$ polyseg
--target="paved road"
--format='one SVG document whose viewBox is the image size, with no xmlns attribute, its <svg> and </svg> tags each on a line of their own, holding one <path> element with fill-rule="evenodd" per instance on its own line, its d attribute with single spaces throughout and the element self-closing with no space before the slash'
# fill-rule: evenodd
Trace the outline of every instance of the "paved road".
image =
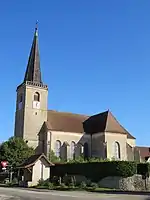
<svg viewBox="0 0 150 200">
<path fill-rule="evenodd" d="M 128 195 L 124 195 L 102 194 L 83 192 L 65 192 L 55 191 L 43 192 L 33 191 L 25 189 L 7 188 L 0 188 L 0 200 L 39 200 L 37 199 L 45 200 L 99 200 L 97 199 L 102 200 L 150 200 L 150 196 L 142 196 Z"/>
</svg>

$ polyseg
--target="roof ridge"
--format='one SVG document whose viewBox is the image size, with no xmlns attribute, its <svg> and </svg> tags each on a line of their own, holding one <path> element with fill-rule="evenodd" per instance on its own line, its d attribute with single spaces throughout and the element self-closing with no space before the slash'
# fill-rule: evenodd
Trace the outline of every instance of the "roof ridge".
<svg viewBox="0 0 150 200">
<path fill-rule="evenodd" d="M 108 110 L 101 112 L 91 115 L 92 116 L 100 115 L 106 113 L 110 111 Z"/>
<path fill-rule="evenodd" d="M 136 146 L 134 147 L 141 148 L 150 148 L 150 146 Z"/>
<path fill-rule="evenodd" d="M 77 115 L 80 116 L 91 117 L 88 115 L 82 114 L 69 112 L 62 111 L 52 110 L 47 110 L 50 111 L 62 114 Z"/>
<path fill-rule="evenodd" d="M 106 118 L 105 129 L 104 130 L 106 131 L 108 124 L 108 116 L 110 111 L 108 110 L 105 112 L 103 112 L 107 114 Z"/>
</svg>

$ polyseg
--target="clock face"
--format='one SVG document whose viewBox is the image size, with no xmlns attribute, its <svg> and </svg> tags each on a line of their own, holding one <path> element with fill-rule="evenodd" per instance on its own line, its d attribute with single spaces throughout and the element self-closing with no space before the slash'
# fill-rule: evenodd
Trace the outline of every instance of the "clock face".
<svg viewBox="0 0 150 200">
<path fill-rule="evenodd" d="M 33 108 L 38 109 L 40 109 L 40 102 L 37 101 L 33 101 Z"/>
</svg>

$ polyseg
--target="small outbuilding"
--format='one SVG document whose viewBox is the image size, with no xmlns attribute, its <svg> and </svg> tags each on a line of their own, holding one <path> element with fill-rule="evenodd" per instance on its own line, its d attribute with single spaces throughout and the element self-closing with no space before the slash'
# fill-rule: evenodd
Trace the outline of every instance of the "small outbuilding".
<svg viewBox="0 0 150 200">
<path fill-rule="evenodd" d="M 34 155 L 27 159 L 24 163 L 19 166 L 18 165 L 19 173 L 21 176 L 21 180 L 19 182 L 20 186 L 24 186 L 28 187 L 37 185 L 40 179 L 41 180 L 46 180 L 50 178 L 50 166 L 53 166 L 54 164 L 50 162 L 44 154 L 39 154 L 41 155 Z"/>
</svg>

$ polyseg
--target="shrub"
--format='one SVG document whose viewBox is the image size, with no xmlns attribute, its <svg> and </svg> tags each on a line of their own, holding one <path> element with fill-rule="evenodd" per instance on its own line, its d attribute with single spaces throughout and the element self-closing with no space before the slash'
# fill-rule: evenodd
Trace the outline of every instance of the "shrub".
<svg viewBox="0 0 150 200">
<path fill-rule="evenodd" d="M 96 183 L 91 183 L 91 187 L 94 189 L 98 188 L 98 184 Z"/>
<path fill-rule="evenodd" d="M 70 159 L 66 162 L 71 164 L 74 163 L 87 163 L 88 161 L 83 158 L 85 157 L 82 156 L 80 156 L 74 159 Z"/>
<path fill-rule="evenodd" d="M 83 189 L 85 189 L 87 185 L 86 184 L 84 181 L 80 183 L 82 184 L 79 186 Z"/>
<path fill-rule="evenodd" d="M 55 155 L 54 151 L 50 150 L 49 156 L 49 160 L 53 163 L 58 163 L 62 162 L 60 158 Z"/>
<path fill-rule="evenodd" d="M 45 180 L 40 179 L 38 182 L 38 186 L 43 186 L 45 182 L 43 181 Z"/>
<path fill-rule="evenodd" d="M 64 164 L 52 166 L 51 170 L 52 174 L 52 176 L 65 176 L 65 174 L 72 175 L 80 175 L 85 176 L 88 180 L 89 178 L 92 182 L 96 182 L 105 177 L 110 176 L 117 176 L 128 177 L 132 176 L 137 173 L 136 172 L 137 170 L 136 169 L 137 165 L 135 162 L 123 161 L 107 161 L 103 162 L 97 162 L 79 163 L 74 163 Z"/>
<path fill-rule="evenodd" d="M 148 176 L 150 171 L 150 164 L 148 163 L 140 163 L 138 164 L 137 165 L 137 174 L 142 174 L 140 175 Z"/>
<path fill-rule="evenodd" d="M 11 182 L 7 182 L 6 185 L 8 187 L 12 187 L 13 185 L 13 183 Z"/>
<path fill-rule="evenodd" d="M 86 182 L 87 187 L 91 187 L 92 182 L 90 182 L 92 181 L 88 179 Z"/>
<path fill-rule="evenodd" d="M 63 178 L 63 180 L 64 184 L 68 186 L 72 183 L 73 183 L 73 179 L 71 175 L 65 175 Z"/>
<path fill-rule="evenodd" d="M 49 189 L 53 189 L 54 188 L 54 184 L 48 180 L 43 181 L 45 180 L 39 180 L 39 184 L 38 182 L 37 188 L 45 189 L 43 188 Z"/>
<path fill-rule="evenodd" d="M 7 186 L 14 186 L 18 185 L 18 181 L 17 178 L 15 178 L 11 181 L 10 182 L 8 178 L 6 182 L 5 181 L 6 185 Z"/>
<path fill-rule="evenodd" d="M 53 183 L 49 182 L 47 183 L 48 189 L 53 189 L 54 187 Z"/>
<path fill-rule="evenodd" d="M 41 179 L 38 181 L 38 186 L 47 186 L 47 181 L 45 181 Z"/>
<path fill-rule="evenodd" d="M 123 161 L 119 161 L 117 162 L 113 161 L 113 162 L 116 166 L 116 170 L 119 176 L 125 177 L 129 177 L 134 175 L 135 173 L 136 175 L 137 168 L 137 164 L 134 162 Z"/>
<path fill-rule="evenodd" d="M 63 183 L 61 183 L 60 186 L 62 188 L 66 188 L 67 186 Z"/>
<path fill-rule="evenodd" d="M 72 182 L 69 184 L 69 188 L 70 187 L 74 188 L 75 186 L 74 182 Z"/>
<path fill-rule="evenodd" d="M 12 182 L 14 185 L 18 184 L 18 179 L 16 178 L 15 177 L 12 181 Z"/>
<path fill-rule="evenodd" d="M 58 176 L 54 176 L 51 178 L 51 182 L 55 185 L 60 185 L 59 177 Z"/>
</svg>

